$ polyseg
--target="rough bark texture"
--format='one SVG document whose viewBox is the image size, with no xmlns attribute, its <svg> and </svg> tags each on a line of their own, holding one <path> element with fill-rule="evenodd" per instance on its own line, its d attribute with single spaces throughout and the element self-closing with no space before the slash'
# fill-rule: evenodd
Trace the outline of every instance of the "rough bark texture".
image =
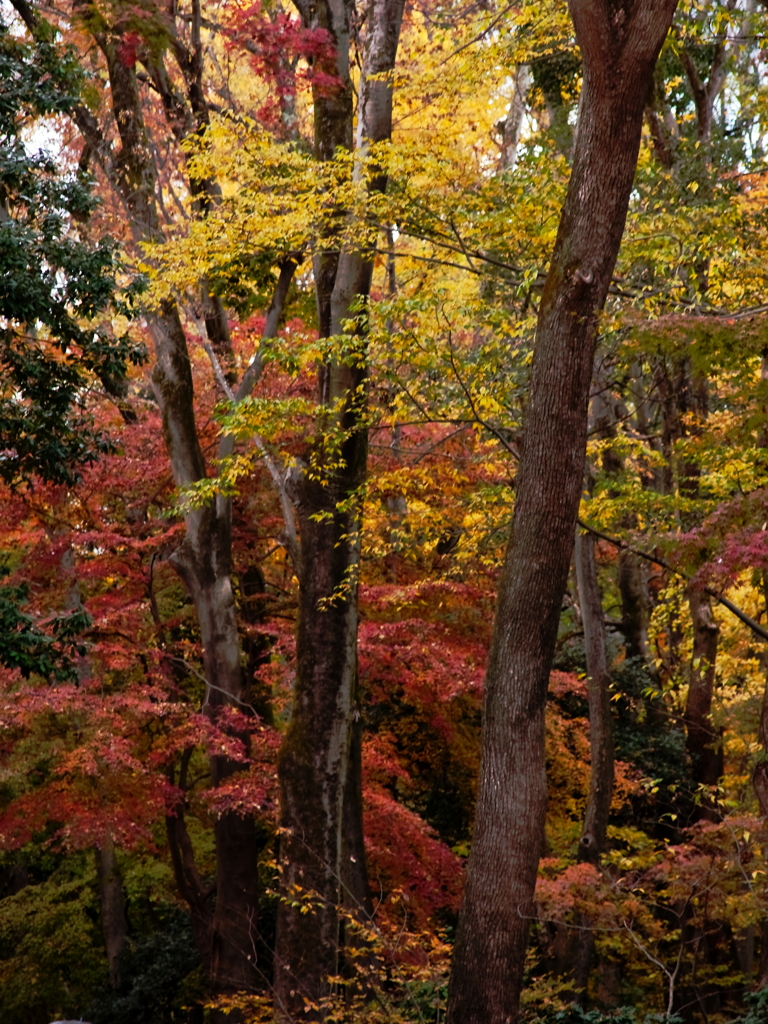
<svg viewBox="0 0 768 1024">
<path fill-rule="evenodd" d="M 598 314 L 606 295 L 622 235 L 638 152 L 644 104 L 651 84 L 655 62 L 675 8 L 675 0 L 617 3 L 598 0 L 573 0 L 570 6 L 584 62 L 583 93 L 572 175 L 540 309 L 515 513 L 499 590 L 496 622 L 487 671 L 482 741 L 483 753 L 474 839 L 452 970 L 448 1024 L 509 1024 L 517 1020 L 524 957 L 546 807 L 544 708 L 561 602 L 569 566 L 584 465 L 588 401 Z"/>
<path fill-rule="evenodd" d="M 366 473 L 367 436 L 363 425 L 366 397 L 365 319 L 355 331 L 359 342 L 353 359 L 327 363 L 319 368 L 319 400 L 329 412 L 310 459 L 320 472 L 306 473 L 298 486 L 297 510 L 300 526 L 301 560 L 296 677 L 292 717 L 279 757 L 282 832 L 280 858 L 284 899 L 278 911 L 274 985 L 277 1009 L 288 1017 L 323 1018 L 322 1001 L 333 993 L 328 978 L 339 973 L 343 907 L 364 918 L 370 912 L 364 862 L 357 697 L 357 586 L 360 516 L 358 494 Z M 394 68 L 404 0 L 373 0 L 368 13 L 358 116 L 358 152 L 362 158 L 369 143 L 387 139 L 391 132 L 392 102 L 390 82 L 376 78 Z M 334 73 L 342 84 L 336 91 L 320 90 L 315 93 L 315 152 L 320 159 L 330 159 L 338 146 L 352 147 L 352 91 L 347 64 L 352 3 L 328 0 L 302 12 L 305 19 L 330 31 L 338 52 Z M 315 282 L 321 336 L 343 334 L 354 302 L 369 295 L 373 264 L 372 254 L 365 250 L 323 253 L 315 259 Z M 310 899 L 314 909 L 304 914 L 292 902 Z M 369 188 L 385 189 L 385 175 L 375 174 Z M 339 460 L 329 439 L 334 433 L 341 438 Z"/>
</svg>

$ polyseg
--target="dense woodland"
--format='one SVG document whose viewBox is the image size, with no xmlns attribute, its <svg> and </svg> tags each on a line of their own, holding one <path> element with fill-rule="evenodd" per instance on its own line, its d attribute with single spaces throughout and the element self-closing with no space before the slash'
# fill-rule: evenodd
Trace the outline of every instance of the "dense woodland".
<svg viewBox="0 0 768 1024">
<path fill-rule="evenodd" d="M 270 1021 L 503 1024 L 768 1022 L 768 11 L 765 0 L 455 0 L 264 0 L 247 3 L 186 0 L 5 0 L 0 19 L 0 1022 L 22 1024 L 81 1018 L 96 1024 L 253 1024 Z"/>
</svg>

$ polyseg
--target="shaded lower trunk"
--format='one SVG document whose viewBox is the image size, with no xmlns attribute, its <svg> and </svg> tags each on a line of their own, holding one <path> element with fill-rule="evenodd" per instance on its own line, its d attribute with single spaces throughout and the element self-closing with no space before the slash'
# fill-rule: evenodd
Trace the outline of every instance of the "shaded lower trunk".
<svg viewBox="0 0 768 1024">
<path fill-rule="evenodd" d="M 190 592 L 198 615 L 203 647 L 203 659 L 207 688 L 204 710 L 213 721 L 217 721 L 221 708 L 231 706 L 246 714 L 250 712 L 249 694 L 241 674 L 239 641 L 230 571 L 228 534 L 231 521 L 223 499 L 218 499 L 215 507 L 208 507 L 188 517 L 188 531 L 184 542 L 171 559 Z M 217 867 L 216 902 L 211 924 L 209 973 L 213 991 L 219 993 L 256 990 L 258 983 L 255 952 L 257 941 L 259 898 L 258 855 L 260 846 L 253 814 L 225 810 L 214 822 Z M 210 761 L 213 784 L 218 786 L 244 768 L 244 764 L 231 758 L 213 756 Z M 241 742 L 247 756 L 249 746 L 247 734 L 226 726 L 231 737 Z"/>
<path fill-rule="evenodd" d="M 590 728 L 590 790 L 578 855 L 579 860 L 597 864 L 606 847 L 606 834 L 614 786 L 614 752 L 612 723 L 610 709 L 610 676 L 607 662 L 604 617 L 595 561 L 595 537 L 579 533 L 576 539 L 575 558 L 578 587 L 584 627 Z"/>
<path fill-rule="evenodd" d="M 713 724 L 711 716 L 719 635 L 719 628 L 712 611 L 710 598 L 700 589 L 689 587 L 688 598 L 693 628 L 693 647 L 685 714 L 688 753 L 691 759 L 693 780 L 702 790 L 697 816 L 714 821 L 720 820 L 714 789 L 723 773 L 723 756 L 719 733 Z"/>
<path fill-rule="evenodd" d="M 629 551 L 620 551 L 619 562 L 618 584 L 621 597 L 622 617 L 622 632 L 624 636 L 627 658 L 640 658 L 648 668 L 652 669 L 652 660 L 648 638 L 648 629 L 651 608 L 646 576 L 646 566 L 641 558 Z"/>
<path fill-rule="evenodd" d="M 612 722 L 610 708 L 610 677 L 607 658 L 604 617 L 595 561 L 595 537 L 577 532 L 575 551 L 576 573 L 584 628 L 590 729 L 590 787 L 582 834 L 579 841 L 578 860 L 598 866 L 606 847 L 606 838 L 614 785 L 614 750 Z M 576 998 L 582 1001 L 585 997 L 594 948 L 594 922 L 588 914 L 581 914 L 575 934 L 576 945 L 572 972 Z"/>
<path fill-rule="evenodd" d="M 253 816 L 231 811 L 222 814 L 214 823 L 217 872 L 215 912 L 212 919 L 210 974 L 212 987 L 215 992 L 226 993 L 254 991 L 258 984 L 258 915 L 259 887 L 258 864 L 259 842 Z M 240 768 L 218 758 L 219 762 L 215 776 L 217 784 Z"/>
<path fill-rule="evenodd" d="M 761 661 L 766 678 L 761 705 L 760 718 L 758 728 L 758 741 L 762 749 L 762 755 L 753 772 L 753 785 L 764 824 L 768 823 L 768 650 L 764 650 Z M 768 988 L 768 916 L 761 923 L 761 948 L 758 979 L 756 984 L 758 989 Z M 762 591 L 764 607 L 768 612 L 768 573 L 764 569 L 761 574 Z M 768 364 L 764 358 L 763 367 L 765 370 Z M 768 442 L 768 437 L 763 437 L 763 442 Z M 763 855 L 768 865 L 768 856 Z M 763 443 L 763 447 L 768 447 L 768 443 Z"/>
<path fill-rule="evenodd" d="M 183 799 L 166 818 L 166 830 L 174 875 L 179 893 L 190 909 L 192 933 L 202 963 L 207 969 L 211 959 L 211 932 L 212 904 L 209 900 L 211 893 L 203 884 L 197 870 L 192 844 L 184 820 Z"/>
<path fill-rule="evenodd" d="M 306 568 L 300 588 L 295 691 L 291 720 L 281 747 L 278 766 L 281 794 L 280 870 L 283 899 L 278 910 L 275 974 L 276 1006 L 285 1014 L 312 1020 L 323 1016 L 322 1004 L 336 993 L 329 979 L 339 974 L 342 908 L 350 904 L 343 880 L 355 880 L 344 861 L 352 857 L 364 868 L 359 781 L 352 774 L 353 759 L 352 728 L 355 710 L 357 666 L 357 595 L 358 531 L 357 512 L 339 511 L 333 492 L 316 481 L 305 480 L 300 508 L 302 564 Z M 364 434 L 350 441 L 347 465 L 351 471 L 364 455 Z M 327 514 L 318 520 L 314 515 L 322 510 Z"/>
<path fill-rule="evenodd" d="M 106 841 L 96 852 L 96 863 L 101 905 L 101 920 L 109 971 L 110 985 L 116 991 L 121 985 L 121 955 L 125 946 L 127 934 L 127 925 L 121 873 L 117 861 L 114 845 L 111 841 Z"/>
</svg>

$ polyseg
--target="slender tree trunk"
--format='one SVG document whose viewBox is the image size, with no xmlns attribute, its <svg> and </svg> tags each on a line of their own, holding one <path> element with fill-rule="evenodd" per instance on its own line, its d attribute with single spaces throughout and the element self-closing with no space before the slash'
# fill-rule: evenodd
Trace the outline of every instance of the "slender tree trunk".
<svg viewBox="0 0 768 1024">
<path fill-rule="evenodd" d="M 576 540 L 575 563 L 585 636 L 590 732 L 591 767 L 589 796 L 582 834 L 579 844 L 579 860 L 597 864 L 601 855 L 605 851 L 606 833 L 614 786 L 614 752 L 612 724 L 610 710 L 610 675 L 607 662 L 604 616 L 595 563 L 595 539 L 592 535 L 578 533 Z"/>
<path fill-rule="evenodd" d="M 244 709 L 248 703 L 240 666 L 240 648 L 231 578 L 231 504 L 220 497 L 208 505 L 185 515 L 186 537 L 170 560 L 188 588 L 199 620 L 207 685 L 206 712 L 214 719 L 225 704 Z M 253 818 L 225 812 L 215 823 L 217 866 L 217 893 L 210 946 L 209 974 L 214 991 L 253 990 L 257 982 L 253 950 L 258 901 L 257 840 Z M 111 101 L 120 139 L 118 152 L 109 151 L 98 128 L 83 111 L 78 122 L 125 205 L 136 242 L 162 238 L 156 203 L 156 179 L 143 118 L 136 70 L 117 57 L 118 35 L 94 14 L 94 36 L 105 57 L 109 75 Z M 151 381 L 161 412 L 165 442 L 175 482 L 181 488 L 207 476 L 195 421 L 194 394 L 189 350 L 177 307 L 168 301 L 148 322 L 156 357 Z M 220 782 L 241 766 L 216 756 L 210 760 L 214 783 Z M 220 331 L 214 339 L 225 346 L 226 338 Z"/>
<path fill-rule="evenodd" d="M 651 608 L 646 576 L 646 566 L 643 560 L 631 552 L 622 550 L 619 555 L 618 585 L 621 598 L 622 614 L 622 631 L 625 642 L 626 654 L 628 658 L 640 658 L 650 670 L 652 662 L 648 638 L 648 629 Z"/>
<path fill-rule="evenodd" d="M 113 843 L 109 840 L 96 850 L 96 862 L 101 904 L 102 927 L 109 969 L 110 984 L 113 989 L 118 989 L 121 983 L 120 958 L 125 945 L 127 929 L 122 881 Z"/>
<path fill-rule="evenodd" d="M 715 787 L 723 773 L 723 756 L 718 733 L 712 722 L 711 716 L 719 635 L 719 627 L 713 615 L 710 598 L 700 588 L 688 587 L 688 598 L 694 632 L 692 657 L 685 713 L 685 722 L 687 734 L 687 749 L 691 759 L 694 779 L 700 786 Z M 699 816 L 714 821 L 721 819 L 711 795 L 703 798 L 699 811 Z"/>
<path fill-rule="evenodd" d="M 343 907 L 363 917 L 370 912 L 363 843 L 359 718 L 357 703 L 357 596 L 360 547 L 360 492 L 367 469 L 367 436 L 364 424 L 367 382 L 365 317 L 351 311 L 354 303 L 369 296 L 374 254 L 360 251 L 323 253 L 314 260 L 320 336 L 348 333 L 345 322 L 351 315 L 357 319 L 358 348 L 354 359 L 324 364 L 319 371 L 319 399 L 328 412 L 312 456 L 319 473 L 305 474 L 299 486 L 298 509 L 301 544 L 301 558 L 296 677 L 291 721 L 281 748 L 278 766 L 281 790 L 280 880 L 284 896 L 278 911 L 274 987 L 278 1010 L 285 1015 L 313 1021 L 324 1017 L 324 1002 L 333 992 L 329 978 L 339 973 Z M 390 137 L 392 106 L 391 84 L 384 76 L 394 68 L 404 0 L 372 0 L 368 13 L 358 112 L 358 167 L 370 144 Z M 330 160 L 338 147 L 352 148 L 352 92 L 348 64 L 351 4 L 326 1 L 301 11 L 305 20 L 331 31 L 338 53 L 333 73 L 342 84 L 330 94 L 327 88 L 315 91 L 315 154 Z M 342 438 L 340 458 L 333 453 L 330 435 L 340 430 Z M 370 189 L 384 190 L 387 177 L 374 173 Z M 303 899 L 312 902 L 311 912 L 300 906 Z"/>
<path fill-rule="evenodd" d="M 501 134 L 501 151 L 499 159 L 499 171 L 510 171 L 514 169 L 517 159 L 517 153 L 521 137 L 527 97 L 533 79 L 529 64 L 519 64 L 516 71 L 514 88 L 507 115 L 504 121 L 500 122 Z"/>
<path fill-rule="evenodd" d="M 590 740 L 590 789 L 577 859 L 597 866 L 606 847 L 606 836 L 614 785 L 614 751 L 612 723 L 610 709 L 610 674 L 608 668 L 604 616 L 596 569 L 594 536 L 578 532 L 576 537 L 575 558 L 577 581 L 584 628 L 587 676 Z M 573 965 L 574 985 L 578 999 L 584 1000 L 594 947 L 593 921 L 588 914 L 582 914 L 576 934 L 576 950 Z"/>
<path fill-rule="evenodd" d="M 584 63 L 581 112 L 571 178 L 539 313 L 529 404 L 512 529 L 501 580 L 485 690 L 481 774 L 474 839 L 451 976 L 448 1024 L 512 1024 L 517 1020 L 528 929 L 546 809 L 544 709 L 562 596 L 568 572 L 584 466 L 588 402 L 598 315 L 606 297 L 624 227 L 639 146 L 644 104 L 659 51 L 675 10 L 675 0 L 647 0 L 643 3 L 609 3 L 604 0 L 572 0 L 570 6 Z"/>
</svg>

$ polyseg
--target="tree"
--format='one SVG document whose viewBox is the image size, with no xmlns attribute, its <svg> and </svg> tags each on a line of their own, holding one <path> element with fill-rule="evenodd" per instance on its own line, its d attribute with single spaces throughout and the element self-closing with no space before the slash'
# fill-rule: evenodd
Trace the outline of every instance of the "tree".
<svg viewBox="0 0 768 1024">
<path fill-rule="evenodd" d="M 501 582 L 484 698 L 483 755 L 476 824 L 463 911 L 453 962 L 448 1021 L 503 1022 L 517 1018 L 530 910 L 541 844 L 546 803 L 543 736 L 543 713 L 561 601 L 570 561 L 585 456 L 587 408 L 599 311 L 606 297 L 623 232 L 640 141 L 645 96 L 651 84 L 655 62 L 674 13 L 675 2 L 665 1 L 642 5 L 570 5 L 583 61 L 583 86 L 573 168 L 539 312 L 535 350 L 513 522 Z"/>
<path fill-rule="evenodd" d="M 308 458 L 296 498 L 300 526 L 301 566 L 297 636 L 297 670 L 292 717 L 280 752 L 283 838 L 281 842 L 282 882 L 286 896 L 278 916 L 275 988 L 279 1007 L 292 1015 L 320 1006 L 330 990 L 328 979 L 338 975 L 343 935 L 340 908 L 364 919 L 371 915 L 363 844 L 361 759 L 357 680 L 357 611 L 363 488 L 367 465 L 366 398 L 368 369 L 365 350 L 367 330 L 365 305 L 370 295 L 374 255 L 368 246 L 349 251 L 342 246 L 317 253 L 314 267 L 320 338 L 344 338 L 343 349 L 326 360 L 318 373 L 319 435 Z M 369 147 L 389 140 L 392 127 L 392 83 L 404 2 L 373 2 L 368 7 L 359 98 L 355 176 L 376 193 L 386 189 L 386 174 L 371 168 L 365 158 Z M 318 160 L 332 160 L 338 148 L 352 149 L 352 84 L 349 75 L 353 3 L 338 9 L 329 4 L 300 8 L 305 25 L 319 26 L 331 34 L 335 62 L 324 72 L 337 75 L 338 85 L 317 84 L 313 90 L 315 155 Z M 318 902 L 310 915 L 294 904 L 301 893 Z"/>
<path fill-rule="evenodd" d="M 84 80 L 74 50 L 56 43 L 54 31 L 43 22 L 31 42 L 18 39 L 0 22 L 0 79 L 4 84 L 0 121 L 0 316 L 4 324 L 0 336 L 0 363 L 3 369 L 3 389 L 0 398 L 0 474 L 6 483 L 21 485 L 35 475 L 45 480 L 66 483 L 73 481 L 79 469 L 110 447 L 108 438 L 94 429 L 84 411 L 83 392 L 95 379 L 119 399 L 129 360 L 142 361 L 143 351 L 126 337 L 117 338 L 103 322 L 114 309 L 116 277 L 120 269 L 115 243 L 107 237 L 93 244 L 88 238 L 87 221 L 97 202 L 87 175 L 61 169 L 45 151 L 32 152 L 22 133 L 40 126 L 44 118 L 69 114 L 77 105 Z"/>
<path fill-rule="evenodd" d="M 75 389 L 79 419 L 115 445 L 56 485 L 29 470 L 29 485 L 0 489 L 0 549 L 9 571 L 1 610 L 8 635 L 0 654 L 0 843 L 2 1015 L 17 1024 L 32 1016 L 198 1022 L 204 1000 L 253 1021 L 279 1014 L 404 1021 L 443 1016 L 448 956 L 474 823 L 482 678 L 504 540 L 524 456 L 533 331 L 579 132 L 574 129 L 582 68 L 564 4 L 516 8 L 427 4 L 405 10 L 396 61 L 359 80 L 377 7 L 349 7 L 349 84 L 329 34 L 275 2 L 238 12 L 177 6 L 175 23 L 150 8 L 97 6 L 74 36 L 95 76 L 110 75 L 91 34 L 115 47 L 143 129 L 135 153 L 158 224 L 157 240 L 134 246 L 114 168 L 125 165 L 109 89 L 73 112 L 104 146 L 73 154 L 94 168 L 104 202 L 87 228 L 92 238 L 109 225 L 150 279 L 131 336 L 147 338 L 169 312 L 181 325 L 191 389 L 184 392 L 205 474 L 176 493 L 153 389 L 133 371 L 121 398 L 88 370 Z M 765 467 L 762 302 L 765 290 L 764 104 L 759 91 L 761 18 L 713 1 L 703 13 L 684 8 L 656 66 L 625 235 L 600 321 L 587 449 L 595 486 L 582 502 L 580 548 L 563 594 L 543 722 L 549 803 L 526 959 L 525 1015 L 546 1020 L 576 993 L 592 1022 L 603 1012 L 738 1012 L 762 950 L 764 827 L 754 813 L 749 774 L 761 792 L 757 723 L 764 678 Z M 212 670 L 191 596 L 168 557 L 203 558 L 216 519 L 221 587 L 246 702 L 210 711 Z M 351 140 L 350 101 L 370 84 L 393 106 L 391 137 L 329 152 L 314 147 L 314 114 L 340 104 L 339 133 Z M 697 788 L 690 706 L 723 765 L 715 820 L 696 820 L 709 796 Z M 252 893 L 224 939 L 212 927 L 224 864 L 251 870 Z M 683 46 L 701 85 L 724 55 L 725 100 L 712 103 L 704 157 Z M 716 657 L 699 658 L 689 592 L 707 596 L 719 633 Z M 50 936 L 69 902 L 78 925 L 56 954 Z M 220 822 L 242 816 L 245 845 L 227 851 Z M 325 267 L 323 334 L 319 337 L 312 261 Z M 339 697 L 331 740 L 306 708 L 325 708 Z M 614 799 L 608 802 L 609 719 L 616 744 Z M 328 778 L 314 769 L 330 752 L 345 756 Z M 77 605 L 83 613 L 72 637 L 59 613 Z M 50 983 L 35 990 L 20 980 L 43 968 Z M 312 813 L 327 798 L 340 830 Z"/>
</svg>

